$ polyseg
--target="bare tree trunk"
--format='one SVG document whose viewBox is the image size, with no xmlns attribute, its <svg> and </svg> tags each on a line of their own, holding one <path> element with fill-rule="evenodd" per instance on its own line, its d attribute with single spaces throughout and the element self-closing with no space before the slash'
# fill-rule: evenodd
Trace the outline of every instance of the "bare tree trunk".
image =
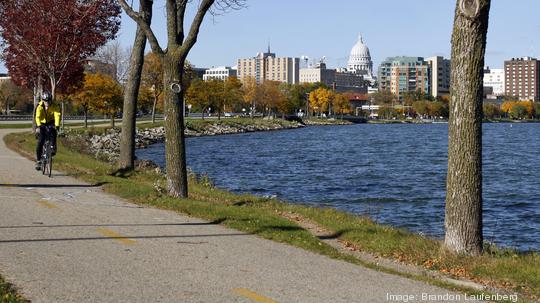
<svg viewBox="0 0 540 303">
<path fill-rule="evenodd" d="M 155 112 L 158 98 L 154 92 L 154 99 L 152 109 L 152 124 L 156 123 L 155 122 Z"/>
<path fill-rule="evenodd" d="M 87 128 L 88 128 L 88 111 L 87 107 L 84 107 L 84 127 Z"/>
<path fill-rule="evenodd" d="M 144 61 L 144 54 L 146 43 L 146 36 L 143 30 L 138 25 L 130 60 L 130 65 L 128 73 L 128 77 L 124 93 L 122 128 L 120 144 L 119 169 L 124 170 L 130 170 L 134 169 L 135 151 L 136 117 L 136 107 L 141 79 L 141 74 Z M 151 23 L 152 5 L 145 1 L 140 1 L 140 12 L 147 24 Z"/>
<path fill-rule="evenodd" d="M 482 104 L 483 71 L 490 4 L 490 0 L 458 0 L 456 5 L 452 43 L 451 92 L 450 113 L 449 121 L 448 164 L 445 224 L 445 246 L 454 252 L 475 255 L 481 254 L 483 242 L 482 227 Z"/>
<path fill-rule="evenodd" d="M 163 59 L 164 77 L 164 92 L 165 110 L 164 114 L 165 120 L 165 146 L 166 166 L 168 190 L 169 195 L 176 197 L 181 197 L 185 198 L 188 196 L 186 159 L 184 131 L 183 102 L 184 93 L 182 85 L 182 75 L 181 71 L 183 64 L 179 58 L 175 58 L 173 51 L 172 54 L 166 54 Z"/>
</svg>

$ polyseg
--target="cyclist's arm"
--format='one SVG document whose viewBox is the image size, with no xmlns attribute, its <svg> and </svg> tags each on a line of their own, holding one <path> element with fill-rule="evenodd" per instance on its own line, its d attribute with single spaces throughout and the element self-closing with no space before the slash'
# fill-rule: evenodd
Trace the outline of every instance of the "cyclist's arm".
<svg viewBox="0 0 540 303">
<path fill-rule="evenodd" d="M 41 126 L 43 117 L 44 113 L 44 110 L 42 106 L 38 104 L 37 108 L 36 109 L 36 113 L 35 118 L 36 126 Z"/>
<path fill-rule="evenodd" d="M 61 115 L 61 114 L 60 110 L 58 106 L 56 106 L 54 111 L 54 115 L 55 125 L 56 127 L 60 127 Z"/>
</svg>

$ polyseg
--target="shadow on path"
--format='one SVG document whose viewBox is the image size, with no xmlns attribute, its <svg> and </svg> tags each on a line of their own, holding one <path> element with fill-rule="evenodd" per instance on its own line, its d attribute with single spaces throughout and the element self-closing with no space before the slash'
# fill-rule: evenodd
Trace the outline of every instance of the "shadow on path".
<svg viewBox="0 0 540 303">
<path fill-rule="evenodd" d="M 158 239 L 191 238 L 216 237 L 243 236 L 247 236 L 252 234 L 246 233 L 231 233 L 227 234 L 212 234 L 190 235 L 172 235 L 156 236 L 128 236 L 130 235 L 115 237 L 88 237 L 66 238 L 56 238 L 34 239 L 22 239 L 4 240 L 0 240 L 0 244 L 21 243 L 28 243 L 51 242 L 60 242 L 83 241 L 103 240 L 120 239 Z"/>
<path fill-rule="evenodd" d="M 210 222 L 204 222 L 182 223 L 162 223 L 140 224 L 113 224 L 115 223 L 107 224 L 94 224 L 56 225 L 42 225 L 42 223 L 35 223 L 35 225 L 8 226 L 0 226 L 0 229 L 7 229 L 30 228 L 57 228 L 80 227 L 128 227 L 159 226 L 195 226 L 214 225 L 218 225 L 226 219 L 218 219 Z"/>
<path fill-rule="evenodd" d="M 39 188 L 82 188 L 95 187 L 99 187 L 103 185 L 109 183 L 107 182 L 98 182 L 100 183 L 92 184 L 18 184 L 0 183 L 0 187 L 8 187 Z"/>
</svg>

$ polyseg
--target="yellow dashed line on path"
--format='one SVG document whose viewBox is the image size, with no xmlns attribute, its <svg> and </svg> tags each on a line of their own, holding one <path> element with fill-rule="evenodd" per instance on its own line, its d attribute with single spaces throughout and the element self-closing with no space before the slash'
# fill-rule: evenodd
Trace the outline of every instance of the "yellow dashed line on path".
<svg viewBox="0 0 540 303">
<path fill-rule="evenodd" d="M 127 245 L 131 245 L 136 243 L 136 241 L 123 236 L 109 229 L 105 228 L 97 228 L 97 230 L 98 232 L 106 237 L 111 238 L 117 240 L 122 243 Z"/>
<path fill-rule="evenodd" d="M 57 208 L 57 206 L 45 200 L 39 200 L 38 203 L 39 204 L 42 206 L 46 207 L 47 208 L 52 209 Z"/>
<path fill-rule="evenodd" d="M 278 302 L 263 296 L 244 288 L 236 288 L 232 290 L 235 293 L 248 298 L 256 302 L 261 303 L 278 303 Z"/>
</svg>

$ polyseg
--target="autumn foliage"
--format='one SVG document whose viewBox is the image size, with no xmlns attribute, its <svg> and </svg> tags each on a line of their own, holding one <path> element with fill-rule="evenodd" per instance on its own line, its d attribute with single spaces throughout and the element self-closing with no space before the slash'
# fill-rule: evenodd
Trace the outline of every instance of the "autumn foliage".
<svg viewBox="0 0 540 303">
<path fill-rule="evenodd" d="M 61 88 L 69 87 L 72 83 L 83 80 L 83 61 L 94 54 L 97 49 L 115 36 L 119 28 L 120 22 L 120 8 L 116 0 L 99 0 L 89 1 L 67 0 L 12 0 L 8 1 L 0 1 L 0 28 L 2 38 L 5 44 L 4 55 L 4 60 L 12 78 L 17 84 L 32 87 L 43 84 L 54 94 L 57 86 Z"/>
<path fill-rule="evenodd" d="M 535 114 L 535 109 L 533 101 L 505 101 L 501 106 L 501 110 L 509 116 L 509 117 L 517 119 L 528 118 L 532 118 Z"/>
</svg>

